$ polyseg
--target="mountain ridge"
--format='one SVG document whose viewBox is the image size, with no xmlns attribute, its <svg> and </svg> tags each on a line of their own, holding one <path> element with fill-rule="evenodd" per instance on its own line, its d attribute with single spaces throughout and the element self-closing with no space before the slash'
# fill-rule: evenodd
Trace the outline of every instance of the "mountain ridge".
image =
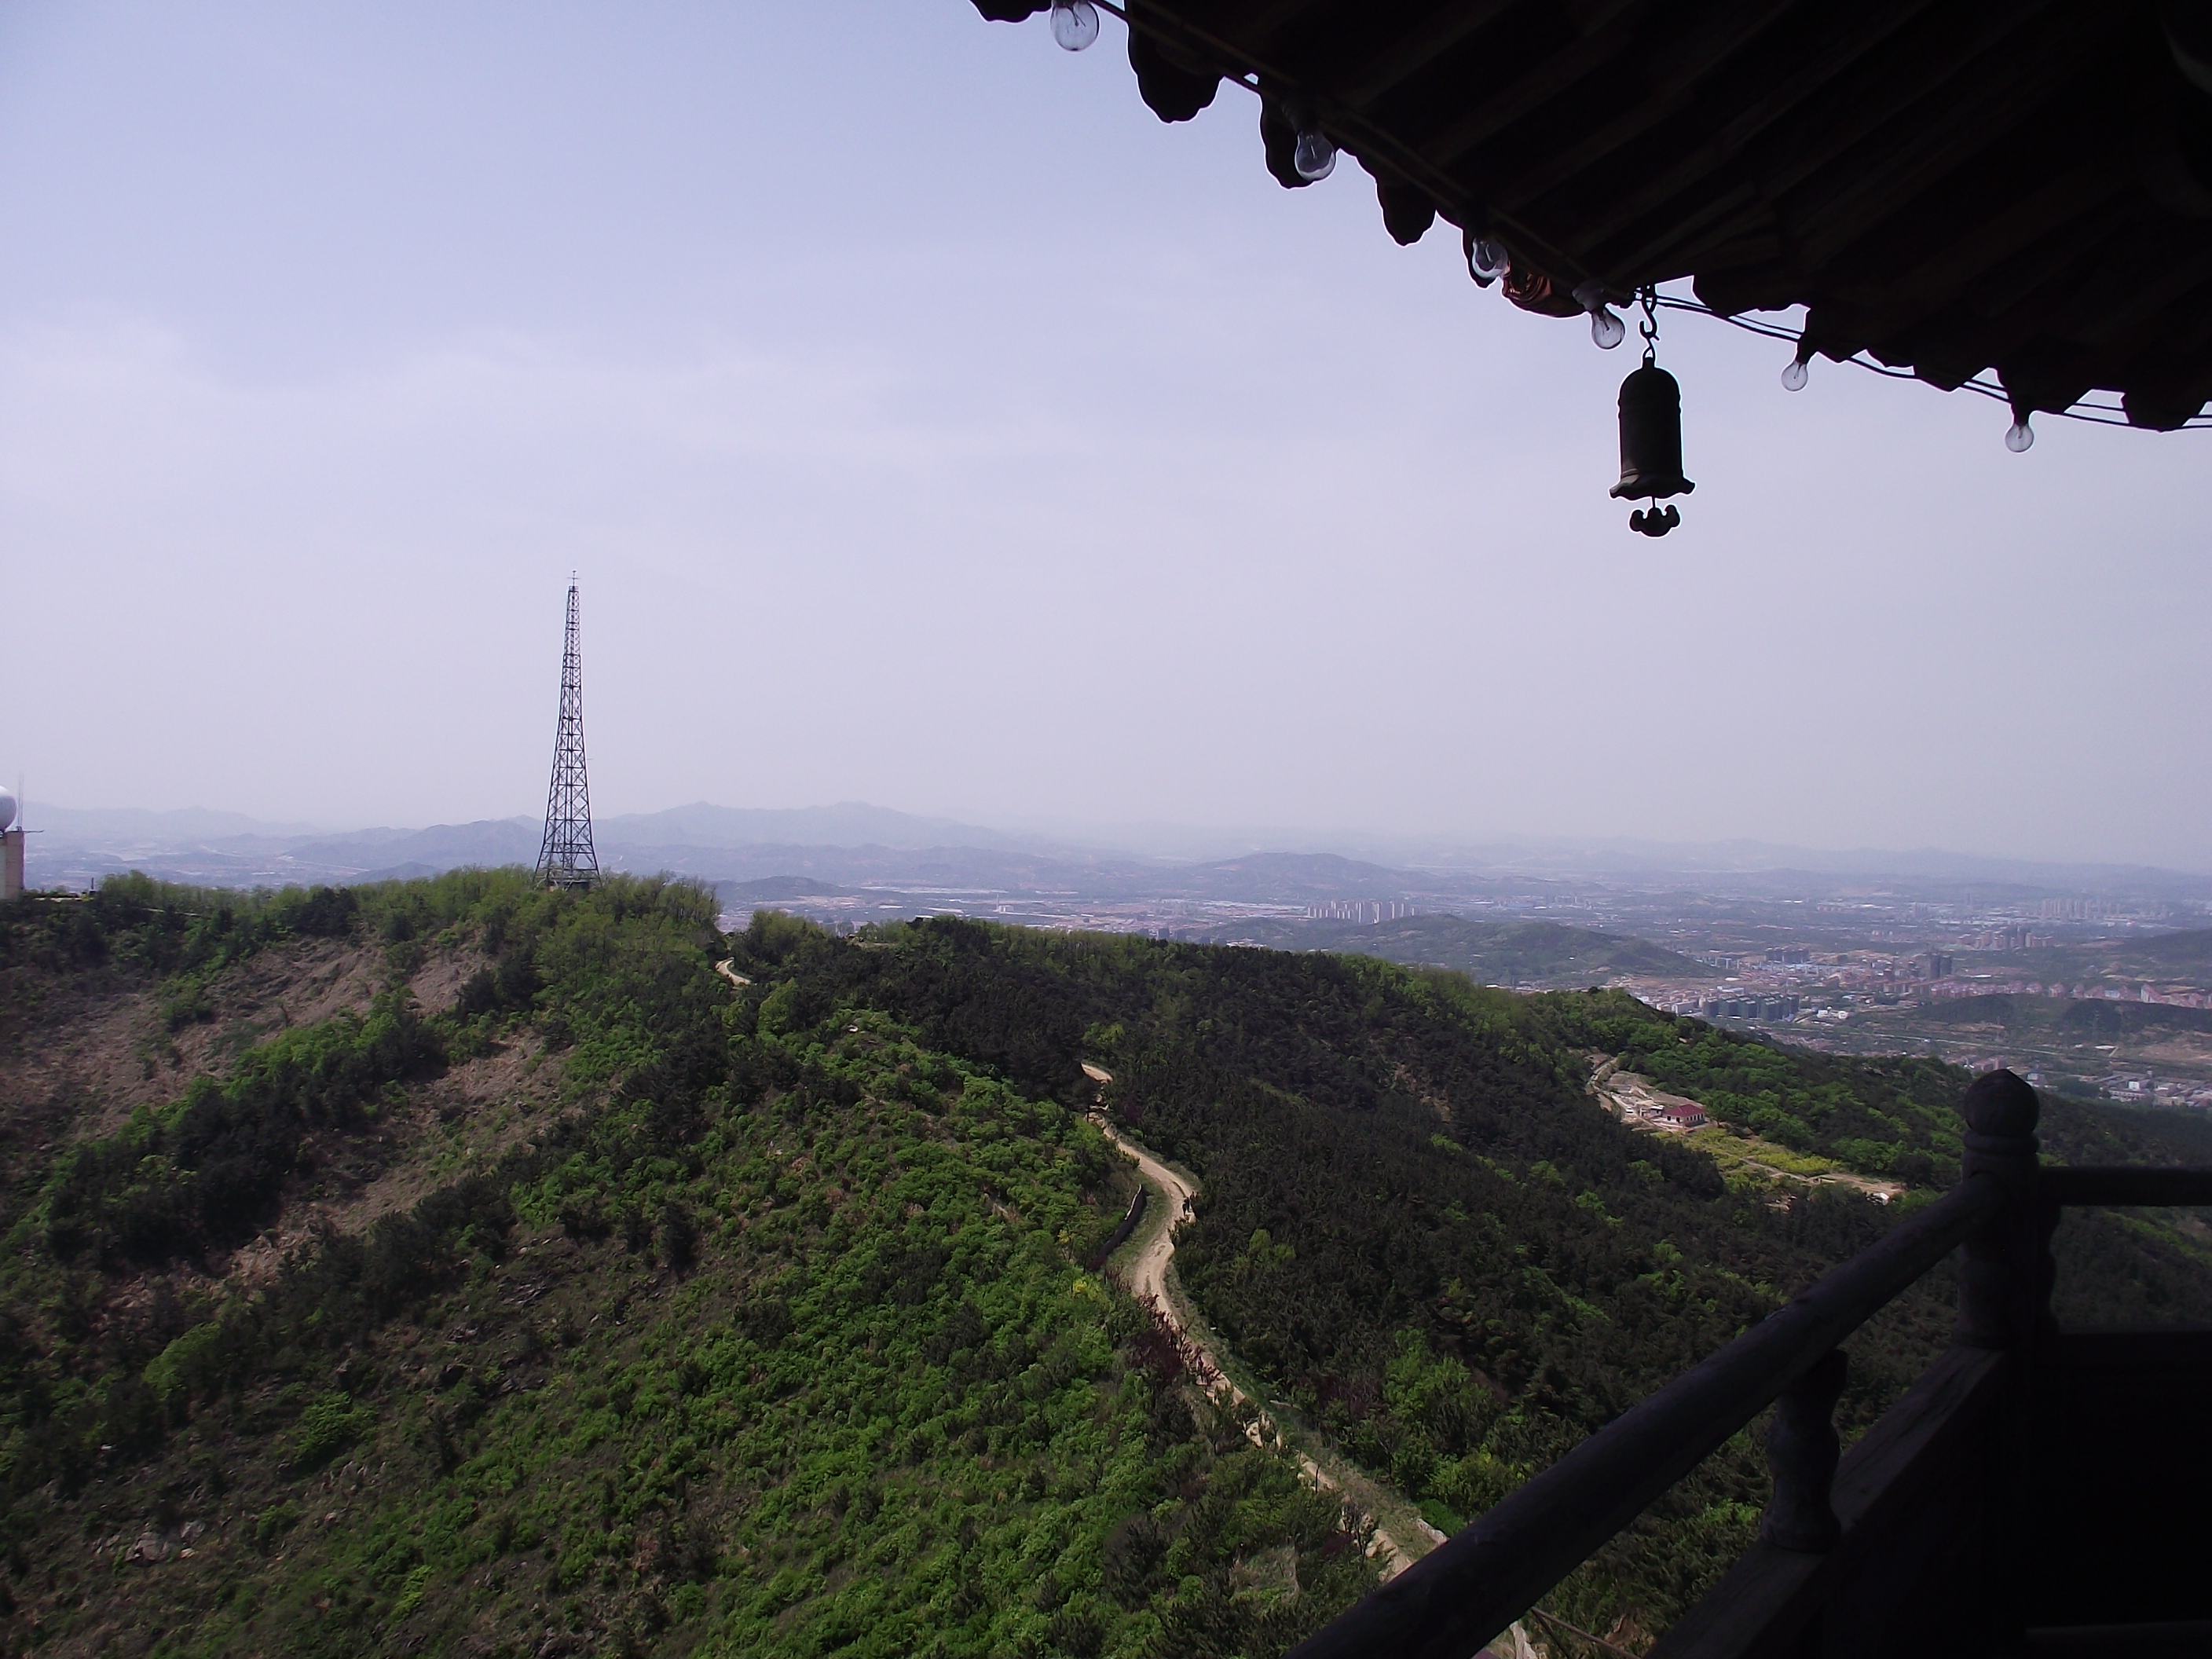
<svg viewBox="0 0 2212 1659">
<path fill-rule="evenodd" d="M 850 800 L 799 808 L 728 807 L 702 800 L 652 811 L 613 814 L 597 821 L 599 836 L 611 842 L 726 848 L 755 845 L 879 846 L 911 850 L 953 845 L 1068 859 L 1121 860 L 1148 866 L 1229 866 L 1257 855 L 1329 856 L 1431 877 L 1579 872 L 1644 878 L 1737 878 L 1766 885 L 1850 878 L 1980 882 L 2026 890 L 2045 886 L 2105 886 L 2147 894 L 2212 896 L 2212 871 L 2124 861 L 2017 858 L 1934 848 L 1821 849 L 1746 838 L 1703 842 L 1665 842 L 1634 837 L 1462 837 L 1302 830 L 1212 830 L 1152 822 L 1005 829 Z M 539 819 L 532 813 L 452 824 L 342 830 L 208 809 L 71 808 L 33 802 L 30 823 L 52 835 L 82 842 L 157 837 L 251 843 L 239 850 L 269 852 L 285 845 L 385 844 L 500 823 L 524 826 L 534 836 Z"/>
</svg>

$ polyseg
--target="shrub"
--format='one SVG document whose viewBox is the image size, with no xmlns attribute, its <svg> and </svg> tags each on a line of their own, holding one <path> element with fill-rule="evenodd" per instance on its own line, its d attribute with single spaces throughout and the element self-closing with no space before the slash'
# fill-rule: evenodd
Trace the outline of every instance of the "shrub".
<svg viewBox="0 0 2212 1659">
<path fill-rule="evenodd" d="M 255 1544 L 264 1553 L 272 1548 L 300 1521 L 301 1514 L 296 1505 L 288 1501 L 263 1510 L 255 1522 L 253 1532 Z"/>
<path fill-rule="evenodd" d="M 334 1392 L 318 1396 L 301 1413 L 291 1439 L 289 1461 L 294 1469 L 304 1472 L 317 1468 L 373 1431 L 375 1419 L 372 1411 L 355 1405 L 348 1395 Z"/>
</svg>

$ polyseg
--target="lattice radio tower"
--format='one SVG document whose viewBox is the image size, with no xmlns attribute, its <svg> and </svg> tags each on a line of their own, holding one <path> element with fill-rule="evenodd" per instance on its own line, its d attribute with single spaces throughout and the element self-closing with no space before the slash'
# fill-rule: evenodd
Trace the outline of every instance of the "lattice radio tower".
<svg viewBox="0 0 2212 1659">
<path fill-rule="evenodd" d="M 559 722 L 538 876 L 547 886 L 584 889 L 598 879 L 599 873 L 592 842 L 582 719 L 578 590 L 573 576 L 568 592 Z"/>
</svg>

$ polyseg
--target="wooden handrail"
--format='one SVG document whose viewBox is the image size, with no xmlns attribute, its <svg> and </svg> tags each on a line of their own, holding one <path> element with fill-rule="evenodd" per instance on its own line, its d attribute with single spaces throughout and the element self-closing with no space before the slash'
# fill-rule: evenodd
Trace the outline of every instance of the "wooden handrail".
<svg viewBox="0 0 2212 1659">
<path fill-rule="evenodd" d="M 2006 1183 L 1994 1174 L 1970 1172 L 1957 1188 L 1868 1249 L 1838 1267 L 1732 1343 L 1594 1434 L 1474 1522 L 1292 1650 L 1291 1659 L 1346 1659 L 1382 1653 L 1407 1659 L 1467 1659 L 1681 1477 L 1820 1362 L 1859 1325 L 1968 1238 L 1992 1224 L 2006 1206 Z"/>
<path fill-rule="evenodd" d="M 2045 1201 L 2062 1206 L 2212 1206 L 2212 1170 L 2118 1166 L 2044 1167 L 2038 1174 L 2038 1194 Z"/>
</svg>

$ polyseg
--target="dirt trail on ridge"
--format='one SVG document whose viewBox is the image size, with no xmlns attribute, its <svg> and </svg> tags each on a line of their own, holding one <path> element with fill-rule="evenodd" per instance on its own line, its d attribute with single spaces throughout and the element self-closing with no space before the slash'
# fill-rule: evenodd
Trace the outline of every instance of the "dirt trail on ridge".
<svg viewBox="0 0 2212 1659">
<path fill-rule="evenodd" d="M 1293 1456 L 1305 1478 L 1318 1489 L 1344 1495 L 1340 1483 L 1303 1451 L 1288 1444 L 1268 1413 L 1229 1377 L 1218 1358 L 1195 1334 L 1167 1286 L 1166 1275 L 1175 1251 L 1175 1229 L 1191 1216 L 1196 1186 L 1117 1131 L 1107 1118 L 1103 1109 L 1093 1118 L 1109 1142 L 1135 1162 L 1141 1176 L 1165 1198 L 1164 1219 L 1133 1263 L 1129 1289 L 1140 1300 L 1152 1302 L 1200 1359 L 1200 1382 L 1218 1400 L 1225 1398 L 1232 1408 L 1252 1404 L 1255 1413 L 1245 1431 L 1255 1445 L 1273 1445 Z M 1375 1529 L 1370 1553 L 1378 1559 L 1386 1580 L 1409 1567 L 1415 1558 L 1372 1516 Z M 1085 1061 L 1084 1073 L 1103 1087 L 1113 1080 L 1104 1069 Z M 1420 1522 L 1431 1542 L 1443 1542 L 1443 1534 Z"/>
</svg>

